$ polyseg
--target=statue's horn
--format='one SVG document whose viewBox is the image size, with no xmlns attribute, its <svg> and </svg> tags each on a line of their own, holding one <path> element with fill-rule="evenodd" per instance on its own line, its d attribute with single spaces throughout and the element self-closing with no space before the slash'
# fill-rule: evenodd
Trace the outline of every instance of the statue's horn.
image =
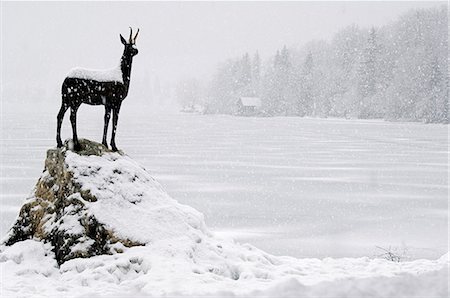
<svg viewBox="0 0 450 298">
<path fill-rule="evenodd" d="M 133 28 L 129 27 L 130 29 L 129 42 L 130 43 L 132 43 L 132 29 Z"/>
<path fill-rule="evenodd" d="M 138 29 L 135 36 L 134 37 L 133 42 L 135 45 L 136 39 L 137 38 L 139 31 L 139 27 Z"/>
</svg>

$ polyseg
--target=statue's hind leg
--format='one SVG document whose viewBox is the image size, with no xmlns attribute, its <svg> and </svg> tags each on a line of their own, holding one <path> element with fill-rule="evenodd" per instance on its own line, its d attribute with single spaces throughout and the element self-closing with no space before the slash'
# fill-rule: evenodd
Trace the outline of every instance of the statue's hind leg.
<svg viewBox="0 0 450 298">
<path fill-rule="evenodd" d="M 57 116 L 57 136 L 56 134 L 57 147 L 59 148 L 63 146 L 60 134 L 61 132 L 61 128 L 64 116 L 66 111 L 67 111 L 68 107 L 63 101 L 61 107 Z"/>
</svg>

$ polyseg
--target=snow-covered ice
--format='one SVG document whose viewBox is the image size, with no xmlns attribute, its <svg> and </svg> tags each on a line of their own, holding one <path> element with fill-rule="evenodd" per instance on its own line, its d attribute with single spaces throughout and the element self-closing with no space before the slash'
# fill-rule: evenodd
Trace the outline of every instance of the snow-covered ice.
<svg viewBox="0 0 450 298">
<path fill-rule="evenodd" d="M 301 257 L 372 257 L 381 253 L 376 246 L 397 248 L 400 252 L 406 246 L 409 259 L 423 258 L 437 259 L 448 251 L 448 127 L 444 125 L 334 119 L 322 119 L 287 117 L 277 118 L 248 118 L 161 113 L 150 107 L 137 105 L 130 97 L 123 105 L 119 122 L 117 145 L 140 163 L 159 181 L 170 196 L 182 203 L 193 207 L 205 215 L 206 224 L 214 233 L 233 238 L 242 243 L 247 242 L 271 254 Z M 13 222 L 25 197 L 32 188 L 42 170 L 45 151 L 55 145 L 54 133 L 58 103 L 56 98 L 52 111 L 47 103 L 22 108 L 3 106 L 1 202 L 2 236 Z M 80 136 L 99 141 L 102 135 L 103 108 L 81 106 L 79 115 L 78 126 Z M 66 138 L 71 136 L 69 121 L 65 119 L 62 136 Z"/>
<path fill-rule="evenodd" d="M 147 168 L 171 196 L 205 214 L 208 226 L 213 230 L 243 242 L 248 242 L 273 254 L 301 257 L 348 257 L 371 256 L 381 253 L 375 246 L 403 248 L 407 247 L 410 258 L 437 258 L 447 251 L 448 229 L 448 163 L 447 126 L 415 123 L 395 123 L 379 121 L 355 121 L 332 119 L 282 118 L 239 118 L 227 116 L 204 116 L 153 112 L 151 107 L 140 108 L 131 101 L 123 105 L 119 122 L 118 145 Z M 57 111 L 47 111 L 47 104 L 22 110 L 4 105 L 4 117 L 2 174 L 2 236 L 12 223 L 22 202 L 42 169 L 42 160 L 46 149 L 54 145 L 54 119 Z M 100 141 L 102 132 L 103 108 L 81 106 L 78 128 L 80 136 Z M 72 135 L 67 119 L 64 123 L 63 138 Z"/>
</svg>

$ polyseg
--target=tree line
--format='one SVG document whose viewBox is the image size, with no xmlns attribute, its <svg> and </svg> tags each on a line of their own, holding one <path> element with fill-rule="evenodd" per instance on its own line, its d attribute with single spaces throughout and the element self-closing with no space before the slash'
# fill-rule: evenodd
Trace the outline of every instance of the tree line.
<svg viewBox="0 0 450 298">
<path fill-rule="evenodd" d="M 440 123 L 448 123 L 448 23 L 446 7 L 423 9 L 411 11 L 402 16 L 394 23 L 378 28 L 361 28 L 354 24 L 338 31 L 330 41 L 312 41 L 300 48 L 289 48 L 285 46 L 263 62 L 257 52 L 252 55 L 246 53 L 240 57 L 229 59 L 221 64 L 208 82 L 199 82 L 195 80 L 185 81 L 179 84 L 177 95 L 183 106 L 201 105 L 205 113 L 219 113 L 232 114 L 236 112 L 236 103 L 240 96 L 253 96 L 261 98 L 262 105 L 260 115 L 281 116 L 344 117 L 348 118 L 400 120 Z"/>
</svg>

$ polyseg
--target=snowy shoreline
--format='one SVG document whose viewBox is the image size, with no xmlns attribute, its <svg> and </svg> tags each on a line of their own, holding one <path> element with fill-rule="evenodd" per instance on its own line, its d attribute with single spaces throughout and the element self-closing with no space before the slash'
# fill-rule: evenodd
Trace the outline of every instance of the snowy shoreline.
<svg viewBox="0 0 450 298">
<path fill-rule="evenodd" d="M 234 258 L 226 262 L 235 266 L 235 271 L 242 270 L 238 279 L 223 275 L 219 272 L 200 272 L 207 267 L 190 266 L 184 261 L 188 258 L 182 249 L 170 249 L 164 245 L 155 245 L 155 247 L 136 247 L 128 249 L 122 254 L 107 256 L 98 256 L 88 259 L 75 259 L 67 262 L 58 269 L 51 252 L 47 246 L 40 242 L 29 240 L 2 251 L 0 255 L 2 297 L 84 297 L 119 297 L 132 295 L 136 297 L 296 297 L 378 297 L 448 297 L 448 253 L 437 260 L 420 260 L 398 263 L 380 259 L 359 258 L 325 259 L 296 259 L 289 257 L 278 257 L 279 263 L 269 269 L 261 263 L 254 269 L 253 273 L 259 272 L 259 277 L 246 276 L 245 265 L 247 261 Z M 254 251 L 253 258 L 259 258 L 261 252 L 250 246 L 246 246 Z"/>
</svg>

